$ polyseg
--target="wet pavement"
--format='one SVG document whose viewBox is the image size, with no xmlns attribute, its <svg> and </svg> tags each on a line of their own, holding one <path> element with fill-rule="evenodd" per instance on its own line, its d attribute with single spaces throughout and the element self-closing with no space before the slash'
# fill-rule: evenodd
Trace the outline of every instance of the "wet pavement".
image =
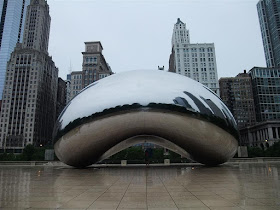
<svg viewBox="0 0 280 210">
<path fill-rule="evenodd" d="M 0 166 L 0 209 L 105 209 L 162 209 L 223 210 L 251 209 L 253 210 L 280 209 L 280 163 L 260 163 L 256 164 L 241 163 L 239 164 L 228 164 L 218 167 L 211 168 L 202 166 L 187 167 L 181 166 L 173 167 L 169 166 L 155 167 L 119 167 L 99 168 L 77 169 L 68 167 L 38 166 Z"/>
</svg>

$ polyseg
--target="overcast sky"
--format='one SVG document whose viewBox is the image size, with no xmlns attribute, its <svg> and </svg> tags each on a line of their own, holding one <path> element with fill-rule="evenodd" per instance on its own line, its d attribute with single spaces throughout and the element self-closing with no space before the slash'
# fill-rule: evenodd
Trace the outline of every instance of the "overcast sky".
<svg viewBox="0 0 280 210">
<path fill-rule="evenodd" d="M 258 0 L 134 0 L 47 0 L 50 7 L 50 14 L 52 19 L 49 48 L 49 52 L 59 70 L 59 76 L 65 79 L 72 65 L 72 71 L 82 71 L 82 53 L 85 41 L 101 41 L 105 58 L 115 73 L 139 69 L 157 69 L 158 64 L 168 70 L 168 63 L 171 50 L 171 39 L 174 25 L 179 17 L 185 23 L 190 32 L 190 43 L 215 43 L 218 77 L 224 77 L 235 76 L 245 69 L 249 70 L 255 66 L 266 66 L 256 6 Z"/>
</svg>

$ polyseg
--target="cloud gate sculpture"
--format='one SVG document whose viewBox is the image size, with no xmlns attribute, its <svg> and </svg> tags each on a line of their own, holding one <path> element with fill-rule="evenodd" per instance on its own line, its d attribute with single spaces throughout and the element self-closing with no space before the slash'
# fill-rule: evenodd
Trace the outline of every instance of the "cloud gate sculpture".
<svg viewBox="0 0 280 210">
<path fill-rule="evenodd" d="M 158 71 L 144 71 L 134 71 L 115 74 L 94 83 L 83 89 L 67 106 L 61 114 L 56 124 L 54 134 L 56 156 L 63 162 L 74 167 L 85 167 L 102 160 L 130 146 L 143 142 L 148 142 L 160 145 L 191 159 L 207 165 L 217 165 L 225 162 L 235 154 L 238 146 L 238 133 L 236 123 L 231 113 L 221 100 L 208 88 L 190 78 L 173 73 Z"/>
</svg>

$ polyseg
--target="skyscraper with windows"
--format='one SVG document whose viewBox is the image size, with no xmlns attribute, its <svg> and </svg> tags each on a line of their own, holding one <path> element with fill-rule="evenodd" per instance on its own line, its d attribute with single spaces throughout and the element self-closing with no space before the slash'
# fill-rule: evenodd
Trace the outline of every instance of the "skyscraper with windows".
<svg viewBox="0 0 280 210">
<path fill-rule="evenodd" d="M 26 14 L 27 7 L 30 3 L 30 0 L 1 0 L 0 3 L 0 101 L 2 98 L 2 94 L 4 86 L 5 76 L 7 63 L 10 57 L 10 55 L 17 43 L 22 42 L 23 35 L 24 29 L 24 25 Z"/>
<path fill-rule="evenodd" d="M 274 120 L 280 120 L 280 67 L 268 68 L 254 67 L 248 72 L 252 80 L 252 86 L 255 106 L 256 118 L 257 122 L 269 121 Z"/>
<path fill-rule="evenodd" d="M 58 118 L 60 114 L 63 110 L 66 105 L 67 95 L 67 81 L 65 81 L 61 78 L 59 76 L 58 80 L 57 91 L 57 95 L 56 112 L 56 119 Z"/>
<path fill-rule="evenodd" d="M 172 52 L 170 56 L 169 65 L 169 71 L 177 73 L 191 78 L 203 84 L 219 95 L 219 87 L 217 71 L 216 59 L 215 52 L 215 48 L 213 43 L 205 43 L 201 44 L 197 43 L 193 44 L 190 43 L 190 39 L 189 30 L 186 29 L 186 24 L 184 23 L 178 17 L 177 22 L 174 26 L 172 38 Z"/>
<path fill-rule="evenodd" d="M 85 51 L 81 53 L 83 54 L 83 58 L 82 71 L 75 71 L 71 72 L 71 98 L 72 98 L 80 92 L 83 88 L 96 81 L 112 74 L 112 72 L 110 67 L 106 61 L 105 58 L 102 53 L 103 49 L 101 42 L 97 41 L 93 42 L 85 42 Z"/>
<path fill-rule="evenodd" d="M 260 0 L 257 5 L 260 26 L 261 30 L 264 49 L 267 66 L 267 67 L 271 67 L 280 66 L 280 15 L 279 17 L 280 9 L 280 1 L 278 0 Z"/>
<path fill-rule="evenodd" d="M 253 94 L 251 80 L 251 78 L 248 73 L 244 69 L 244 73 L 240 73 L 235 77 L 225 77 L 219 79 L 220 93 L 220 97 L 230 110 L 234 117 L 237 123 L 239 129 L 248 126 L 254 125 L 256 122 L 255 110 Z"/>
<path fill-rule="evenodd" d="M 32 144 L 36 146 L 50 144 L 52 143 L 52 133 L 56 117 L 57 86 L 58 84 L 58 71 L 52 59 L 47 53 L 50 28 L 50 22 L 49 7 L 46 0 L 31 0 L 27 10 L 23 40 L 23 43 L 18 43 L 13 51 L 9 60 L 7 66 L 1 113 L 0 132 L 0 150 L 4 150 L 8 152 L 21 152 L 24 147 L 28 144 Z"/>
</svg>

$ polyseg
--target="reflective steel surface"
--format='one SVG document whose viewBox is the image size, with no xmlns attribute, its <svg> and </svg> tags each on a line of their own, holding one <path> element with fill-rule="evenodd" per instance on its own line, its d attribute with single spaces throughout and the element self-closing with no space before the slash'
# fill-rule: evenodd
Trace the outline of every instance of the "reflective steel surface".
<svg viewBox="0 0 280 210">
<path fill-rule="evenodd" d="M 152 143 L 161 142 L 170 149 L 199 162 L 209 165 L 217 165 L 225 162 L 236 153 L 238 135 L 236 123 L 231 113 L 221 100 L 211 90 L 199 83 L 189 78 L 177 74 L 160 71 L 132 71 L 113 75 L 98 81 L 88 86 L 69 103 L 62 113 L 57 122 L 54 133 L 55 151 L 59 159 L 69 165 L 77 167 L 85 167 L 115 153 L 129 144 L 128 139 L 133 139 L 137 136 L 153 136 L 148 141 Z M 127 144 L 122 143 L 124 140 Z"/>
<path fill-rule="evenodd" d="M 272 210 L 280 209 L 280 164 L 244 164 L 234 165 L 229 164 L 218 167 L 153 167 L 147 167 L 103 168 L 97 169 L 93 168 L 81 169 L 76 169 L 68 167 L 38 167 L 0 166 L 0 209 L 76 209 L 160 209 L 200 209 L 204 210 L 214 209 L 225 210 L 229 209 L 264 210 Z"/>
</svg>

